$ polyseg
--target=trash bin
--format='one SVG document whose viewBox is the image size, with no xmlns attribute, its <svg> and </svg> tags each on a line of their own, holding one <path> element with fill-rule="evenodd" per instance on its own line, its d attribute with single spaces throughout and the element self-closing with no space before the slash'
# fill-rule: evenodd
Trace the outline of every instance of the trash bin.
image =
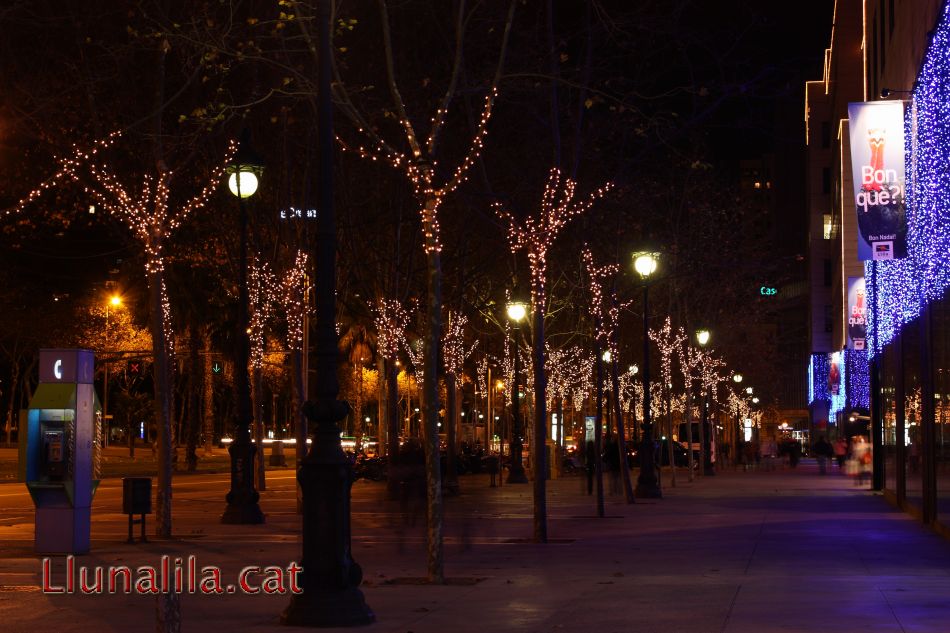
<svg viewBox="0 0 950 633">
<path fill-rule="evenodd" d="M 141 524 L 141 541 L 146 543 L 145 528 L 145 515 L 151 513 L 151 478 L 138 477 L 123 478 L 123 513 L 128 514 L 128 543 L 133 543 L 133 524 Z M 140 519 L 134 520 L 132 515 L 140 515 Z"/>
<path fill-rule="evenodd" d="M 131 515 L 136 514 L 151 514 L 151 478 L 139 477 L 128 477 L 123 479 L 123 513 Z"/>
<path fill-rule="evenodd" d="M 272 450 L 269 459 L 269 466 L 286 467 L 286 457 L 283 448 L 283 441 L 275 441 L 272 446 Z"/>
</svg>

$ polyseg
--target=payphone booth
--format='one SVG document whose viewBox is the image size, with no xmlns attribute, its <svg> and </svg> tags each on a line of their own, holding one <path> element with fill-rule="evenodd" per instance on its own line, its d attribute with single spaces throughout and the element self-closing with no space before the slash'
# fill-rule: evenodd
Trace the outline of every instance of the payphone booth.
<svg viewBox="0 0 950 633">
<path fill-rule="evenodd" d="M 36 506 L 34 550 L 39 553 L 83 554 L 90 550 L 91 503 L 98 481 L 101 429 L 101 410 L 94 388 L 94 356 L 92 351 L 44 349 L 39 352 L 39 383 L 27 409 L 26 424 L 20 433 L 19 452 L 20 477 L 25 483 Z"/>
</svg>

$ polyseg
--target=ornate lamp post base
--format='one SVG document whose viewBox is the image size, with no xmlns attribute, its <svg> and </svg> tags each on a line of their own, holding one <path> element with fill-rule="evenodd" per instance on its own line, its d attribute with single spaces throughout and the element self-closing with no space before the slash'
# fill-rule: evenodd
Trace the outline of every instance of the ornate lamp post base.
<svg viewBox="0 0 950 633">
<path fill-rule="evenodd" d="M 332 402 L 329 409 L 308 404 L 306 412 L 309 419 L 318 425 L 313 447 L 298 471 L 297 477 L 303 493 L 303 554 L 299 579 L 302 592 L 292 596 L 290 603 L 281 615 L 281 622 L 287 625 L 321 627 L 339 627 L 365 625 L 375 621 L 375 615 L 366 603 L 359 586 L 362 580 L 362 569 L 351 557 L 351 487 L 354 479 L 352 464 L 342 450 L 338 427 L 331 422 L 344 417 L 348 406 L 342 402 Z"/>
<path fill-rule="evenodd" d="M 262 524 L 266 521 L 258 503 L 260 494 L 253 488 L 253 467 L 256 447 L 248 441 L 243 442 L 239 440 L 231 444 L 229 448 L 232 469 L 231 478 L 231 489 L 226 496 L 227 505 L 221 519 L 223 524 Z"/>
<path fill-rule="evenodd" d="M 529 481 L 526 475 L 525 469 L 520 464 L 517 468 L 513 467 L 509 468 L 509 473 L 505 483 L 514 484 L 528 483 Z"/>
</svg>

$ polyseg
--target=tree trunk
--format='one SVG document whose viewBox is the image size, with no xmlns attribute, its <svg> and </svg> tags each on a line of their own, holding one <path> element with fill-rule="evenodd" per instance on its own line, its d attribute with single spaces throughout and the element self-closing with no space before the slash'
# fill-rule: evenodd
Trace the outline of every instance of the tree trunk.
<svg viewBox="0 0 950 633">
<path fill-rule="evenodd" d="M 676 488 L 676 469 L 673 442 L 673 427 L 671 403 L 671 389 L 667 384 L 665 387 L 666 394 L 665 403 L 668 433 L 668 446 L 671 477 L 671 487 Z"/>
<path fill-rule="evenodd" d="M 438 382 L 439 350 L 442 336 L 441 261 L 438 240 L 437 225 L 433 227 L 438 201 L 432 198 L 426 201 L 426 215 L 430 218 L 423 226 L 426 237 L 427 282 L 428 290 L 428 324 L 424 354 L 424 381 L 421 400 L 424 417 L 424 438 L 426 462 L 427 504 L 427 569 L 429 583 L 444 584 L 442 493 L 438 428 L 439 407 L 438 396 Z"/>
<path fill-rule="evenodd" d="M 296 465 L 298 469 L 307 453 L 308 426 L 304 411 L 304 403 L 306 399 L 306 390 L 304 382 L 303 353 L 300 349 L 291 351 L 292 378 L 291 383 L 291 395 L 296 444 L 295 449 Z M 297 498 L 297 510 L 299 514 L 303 511 L 303 499 L 301 486 L 299 480 L 296 482 Z"/>
<path fill-rule="evenodd" d="M 686 402 L 684 415 L 686 423 L 688 451 L 688 482 L 694 481 L 693 450 L 692 422 L 691 418 L 692 406 L 691 399 L 692 393 L 689 379 L 687 379 L 686 394 Z"/>
<path fill-rule="evenodd" d="M 203 420 L 204 456 L 211 456 L 212 452 L 214 437 L 214 378 L 212 368 L 214 361 L 212 354 L 212 345 L 209 327 L 205 327 L 202 331 L 202 336 L 204 344 L 205 356 L 204 370 L 202 374 L 201 382 L 203 389 L 203 406 L 202 410 Z"/>
<path fill-rule="evenodd" d="M 387 359 L 385 363 L 385 386 L 387 394 L 386 399 L 386 412 L 388 469 L 387 488 L 389 498 L 394 500 L 399 498 L 399 481 L 395 474 L 398 472 L 400 423 L 400 417 L 398 407 L 398 374 L 394 359 Z"/>
<path fill-rule="evenodd" d="M 459 417 L 458 402 L 458 388 L 457 379 L 454 374 L 447 374 L 445 379 L 447 396 L 446 417 L 446 443 L 447 447 L 446 464 L 446 474 L 445 489 L 446 493 L 453 496 L 459 494 L 459 486 L 457 469 L 456 432 Z"/>
<path fill-rule="evenodd" d="M 199 351 L 201 336 L 199 327 L 193 324 L 190 328 L 190 349 L 189 356 L 190 374 L 188 382 L 189 392 L 189 403 L 186 421 L 187 428 L 186 437 L 186 455 L 187 471 L 192 472 L 196 471 L 198 461 L 197 448 L 201 426 L 201 416 L 202 382 L 203 368 Z"/>
<path fill-rule="evenodd" d="M 11 370 L 11 381 L 9 391 L 9 399 L 5 425 L 6 443 L 9 447 L 11 443 L 12 426 L 13 416 L 15 412 L 15 398 L 18 384 L 20 379 L 19 362 L 13 358 Z M 19 429 L 17 433 L 23 433 L 24 429 Z"/>
<path fill-rule="evenodd" d="M 631 484 L 629 467 L 627 459 L 625 432 L 619 396 L 620 390 L 616 355 L 614 355 L 611 360 L 610 366 L 613 395 L 613 406 L 618 436 L 618 447 L 622 481 L 625 495 L 626 503 L 630 504 L 635 502 L 633 489 Z"/>
<path fill-rule="evenodd" d="M 602 440 L 603 424 L 603 391 L 602 368 L 601 351 L 595 337 L 594 352 L 596 369 L 595 374 L 596 387 L 595 392 L 596 403 L 595 426 L 595 437 L 594 441 L 595 449 L 596 506 L 598 517 L 605 517 L 603 478 Z M 596 323 L 595 328 L 600 326 Z"/>
<path fill-rule="evenodd" d="M 252 372 L 253 382 L 252 391 L 254 440 L 257 447 L 255 465 L 255 473 L 256 487 L 258 491 L 266 490 L 265 470 L 264 434 L 264 411 L 262 373 L 261 367 L 254 367 Z"/>
<path fill-rule="evenodd" d="M 168 353 L 168 343 L 164 326 L 163 272 L 157 264 L 152 266 L 149 275 L 150 321 L 153 344 L 153 376 L 155 392 L 156 410 L 155 417 L 157 429 L 157 476 L 155 526 L 156 535 L 162 537 L 172 537 L 172 406 L 170 388 L 170 371 Z"/>
<path fill-rule="evenodd" d="M 534 414 L 533 462 L 534 468 L 533 533 L 535 543 L 547 543 L 546 496 L 547 461 L 546 456 L 547 449 L 546 440 L 547 430 L 545 356 L 544 341 L 544 321 L 545 299 L 543 286 L 536 291 L 536 304 L 533 309 L 534 327 L 534 389 L 535 393 Z"/>
</svg>

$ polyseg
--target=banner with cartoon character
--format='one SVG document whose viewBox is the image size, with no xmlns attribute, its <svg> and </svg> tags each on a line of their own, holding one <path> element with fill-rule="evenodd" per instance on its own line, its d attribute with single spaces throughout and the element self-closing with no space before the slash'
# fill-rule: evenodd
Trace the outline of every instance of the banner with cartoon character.
<svg viewBox="0 0 950 633">
<path fill-rule="evenodd" d="M 904 103 L 899 101 L 880 101 L 864 103 L 848 103 L 850 142 L 855 205 L 858 223 L 858 259 L 863 260 L 888 260 L 906 257 L 906 235 L 907 231 L 905 197 L 904 140 Z"/>
</svg>

